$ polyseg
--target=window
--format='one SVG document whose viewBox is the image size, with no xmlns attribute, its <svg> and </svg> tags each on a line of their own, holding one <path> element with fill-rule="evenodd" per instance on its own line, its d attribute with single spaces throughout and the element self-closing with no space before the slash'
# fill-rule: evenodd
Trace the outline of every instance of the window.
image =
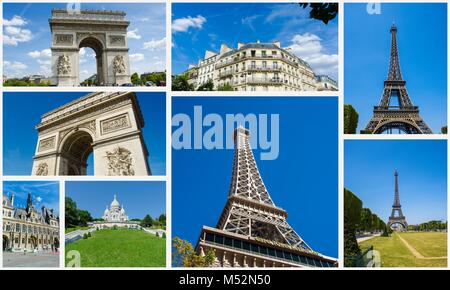
<svg viewBox="0 0 450 290">
<path fill-rule="evenodd" d="M 273 68 L 276 69 L 278 68 L 278 63 L 279 62 L 275 61 L 273 63 Z"/>
<path fill-rule="evenodd" d="M 261 50 L 262 57 L 266 57 L 267 55 L 265 50 L 263 50 L 262 52 Z"/>
<path fill-rule="evenodd" d="M 254 69 L 256 68 L 256 63 L 257 62 L 253 61 L 251 63 L 251 68 Z"/>
<path fill-rule="evenodd" d="M 265 68 L 267 68 L 267 61 L 263 61 L 262 63 L 262 67 Z"/>
<path fill-rule="evenodd" d="M 251 56 L 254 57 L 256 56 L 256 51 L 254 50 L 251 51 Z"/>
</svg>

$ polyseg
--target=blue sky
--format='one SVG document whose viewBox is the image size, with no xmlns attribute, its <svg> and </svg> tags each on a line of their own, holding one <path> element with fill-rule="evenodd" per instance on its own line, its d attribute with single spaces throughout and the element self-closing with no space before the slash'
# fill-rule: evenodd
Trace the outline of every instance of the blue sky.
<svg viewBox="0 0 450 290">
<path fill-rule="evenodd" d="M 345 169 L 344 178 L 344 185 L 358 196 L 363 202 L 365 207 L 369 208 L 386 222 L 390 214 L 394 198 L 394 170 L 398 169 L 399 193 L 403 212 L 409 224 L 416 224 L 434 220 L 447 220 L 447 145 L 445 140 L 346 140 L 344 148 L 344 165 Z"/>
<path fill-rule="evenodd" d="M 219 51 L 222 42 L 236 49 L 238 41 L 245 42 L 270 42 L 276 40 L 281 42 L 282 47 L 292 47 L 295 54 L 310 63 L 316 73 L 330 75 L 337 80 L 338 50 L 338 16 L 326 25 L 320 21 L 309 18 L 309 8 L 304 9 L 295 3 L 230 3 L 226 4 L 222 3 L 195 4 L 175 3 L 172 7 L 172 33 L 173 37 L 172 60 L 172 67 L 173 73 L 179 73 L 187 69 L 190 64 L 197 64 L 199 59 L 203 58 L 206 50 Z"/>
<path fill-rule="evenodd" d="M 59 215 L 59 182 L 55 181 L 3 181 L 3 194 L 9 197 L 14 192 L 15 198 L 14 205 L 18 207 L 26 207 L 28 193 L 32 193 L 33 203 L 40 212 L 42 206 L 46 206 L 47 208 L 54 209 L 55 213 Z"/>
<path fill-rule="evenodd" d="M 254 156 L 265 184 L 276 205 L 286 210 L 289 216 L 287 220 L 302 238 L 315 250 L 334 257 L 338 256 L 338 196 L 337 117 L 337 98 L 316 98 L 312 97 L 296 98 L 277 97 L 255 98 L 250 97 L 244 98 L 190 98 L 184 97 L 173 99 L 173 114 L 184 113 L 192 117 L 194 105 L 203 105 L 203 114 L 214 113 L 221 115 L 242 113 L 269 114 L 280 114 L 280 149 L 278 158 L 270 161 L 260 159 L 260 150 L 254 150 Z M 186 239 L 195 245 L 203 225 L 215 226 L 226 203 L 231 177 L 233 157 L 233 150 L 172 150 L 173 165 L 172 170 L 172 201 L 173 235 Z"/>
<path fill-rule="evenodd" d="M 344 72 L 345 84 L 344 95 L 346 104 L 352 104 L 359 113 L 358 131 L 366 126 L 373 112 L 373 106 L 378 105 L 383 89 L 383 83 L 387 76 L 388 70 L 390 50 L 390 27 L 394 21 L 398 28 L 397 37 L 401 70 L 410 97 L 415 105 L 419 106 L 421 116 L 430 127 L 434 133 L 439 133 L 442 126 L 447 125 L 447 9 L 446 4 L 394 4 L 382 3 L 381 8 L 381 14 L 375 14 L 369 15 L 366 10 L 366 4 L 345 4 L 344 34 L 345 62 Z"/>
<path fill-rule="evenodd" d="M 30 93 L 24 92 L 4 93 L 3 104 L 3 157 L 3 171 L 5 175 L 31 175 L 33 157 L 35 152 L 37 139 L 38 135 L 35 126 L 40 123 L 40 119 L 43 114 L 58 107 L 87 94 L 86 92 L 34 92 Z M 136 94 L 144 117 L 145 125 L 142 131 L 149 153 L 150 165 L 153 175 L 165 175 L 165 160 L 166 118 L 165 93 L 147 93 L 137 92 Z M 92 153 L 88 160 L 88 174 L 93 174 Z M 23 106 L 24 103 L 28 105 Z"/>
<path fill-rule="evenodd" d="M 87 181 L 71 181 L 65 183 L 65 196 L 71 198 L 76 202 L 79 209 L 88 210 L 93 218 L 100 218 L 102 217 L 107 205 L 109 206 L 113 200 L 115 193 L 120 204 L 124 206 L 126 213 L 130 219 L 137 218 L 142 219 L 145 215 L 150 214 L 153 218 L 157 218 L 162 214 L 166 212 L 166 201 L 165 182 L 153 181 L 150 182 L 146 181 Z"/>
<path fill-rule="evenodd" d="M 50 53 L 51 35 L 48 20 L 51 16 L 51 10 L 55 8 L 66 8 L 66 4 L 60 3 L 9 3 L 3 4 L 4 32 L 3 42 L 4 52 L 4 73 L 9 77 L 18 77 L 33 74 L 42 74 L 47 76 L 51 75 L 50 64 L 51 51 Z M 136 72 L 165 71 L 165 45 L 166 25 L 165 4 L 149 3 L 144 4 L 134 3 L 130 5 L 103 3 L 82 3 L 80 9 L 113 10 L 118 10 L 127 12 L 126 19 L 130 21 L 128 29 L 128 38 L 131 73 Z M 96 72 L 95 61 L 95 52 L 91 49 L 82 49 L 80 61 L 80 79 L 85 79 Z"/>
</svg>

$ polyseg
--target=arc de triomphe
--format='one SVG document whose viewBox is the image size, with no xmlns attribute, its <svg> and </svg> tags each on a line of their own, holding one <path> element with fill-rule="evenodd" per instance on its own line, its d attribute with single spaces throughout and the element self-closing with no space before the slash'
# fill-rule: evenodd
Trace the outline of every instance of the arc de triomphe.
<svg viewBox="0 0 450 290">
<path fill-rule="evenodd" d="M 86 47 L 92 48 L 96 54 L 97 70 L 97 81 L 98 85 L 121 85 L 125 83 L 130 83 L 130 75 L 128 50 L 128 44 L 126 35 L 129 22 L 125 20 L 125 13 L 118 11 L 107 11 L 85 10 L 74 12 L 69 12 L 64 9 L 53 9 L 49 22 L 52 35 L 52 75 L 51 84 L 57 86 L 77 86 L 80 84 L 79 73 L 79 65 L 80 59 L 79 52 L 81 48 Z"/>
<path fill-rule="evenodd" d="M 57 175 L 86 175 L 88 157 L 93 152 L 94 175 L 103 176 L 128 176 L 133 175 L 142 176 L 151 174 L 147 159 L 148 153 L 141 130 L 144 126 L 144 121 L 137 98 L 133 92 L 96 92 L 77 99 L 43 115 L 40 123 L 36 127 L 38 134 L 38 139 L 33 164 L 32 175 L 50 176 Z"/>
</svg>

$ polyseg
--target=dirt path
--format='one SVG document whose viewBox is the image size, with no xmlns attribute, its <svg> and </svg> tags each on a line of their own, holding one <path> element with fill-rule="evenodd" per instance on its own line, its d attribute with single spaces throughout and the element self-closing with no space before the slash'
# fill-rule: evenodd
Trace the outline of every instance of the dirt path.
<svg viewBox="0 0 450 290">
<path fill-rule="evenodd" d="M 431 260 L 442 259 L 446 259 L 447 257 L 448 256 L 436 257 L 426 257 L 424 256 L 419 252 L 404 239 L 398 234 L 397 235 L 399 238 L 409 250 L 416 258 L 420 259 Z"/>
</svg>

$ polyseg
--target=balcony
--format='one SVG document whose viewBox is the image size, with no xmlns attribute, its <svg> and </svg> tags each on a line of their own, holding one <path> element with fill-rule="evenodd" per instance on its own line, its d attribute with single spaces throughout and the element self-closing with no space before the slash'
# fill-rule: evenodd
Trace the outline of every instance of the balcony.
<svg viewBox="0 0 450 290">
<path fill-rule="evenodd" d="M 245 80 L 245 84 L 246 83 L 250 85 L 252 84 L 256 85 L 258 84 L 269 85 L 281 85 L 284 83 L 282 79 L 278 78 L 263 78 L 265 77 L 260 78 L 254 77 L 250 77 Z"/>
<path fill-rule="evenodd" d="M 281 71 L 281 67 L 279 66 L 275 66 L 253 65 L 249 65 L 251 66 L 247 66 L 247 70 L 250 71 L 263 71 L 267 72 L 274 71 Z"/>
<path fill-rule="evenodd" d="M 231 77 L 235 71 L 233 70 L 229 70 L 225 71 L 219 73 L 219 78 L 224 78 Z"/>
<path fill-rule="evenodd" d="M 215 69 L 217 69 L 230 65 L 246 60 L 258 60 L 265 59 L 276 60 L 280 60 L 290 64 L 293 66 L 298 67 L 298 63 L 280 55 L 268 55 L 264 56 L 260 54 L 255 54 L 257 55 L 249 55 L 238 57 L 234 57 L 234 58 L 227 61 L 218 61 L 215 65 Z"/>
</svg>

